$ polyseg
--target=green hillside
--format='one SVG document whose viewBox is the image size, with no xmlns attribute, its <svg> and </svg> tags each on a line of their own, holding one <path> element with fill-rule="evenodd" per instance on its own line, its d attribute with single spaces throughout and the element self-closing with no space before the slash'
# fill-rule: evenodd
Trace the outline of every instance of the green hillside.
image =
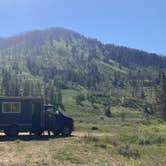
<svg viewBox="0 0 166 166">
<path fill-rule="evenodd" d="M 90 113 L 97 109 L 104 111 L 108 111 L 110 107 L 115 107 L 119 106 L 140 109 L 142 110 L 146 107 L 151 107 L 155 101 L 155 94 L 158 89 L 160 80 L 160 72 L 165 70 L 166 64 L 166 58 L 153 54 L 133 49 L 107 44 L 106 45 L 95 39 L 87 38 L 80 34 L 63 28 L 51 28 L 46 30 L 39 30 L 23 33 L 13 37 L 0 39 L 0 68 L 1 74 L 0 78 L 1 92 L 0 90 L 1 95 L 10 96 L 43 96 L 46 102 L 55 104 L 66 105 L 63 98 L 63 92 L 72 90 L 78 92 L 74 99 L 77 105 L 80 107 L 79 111 L 84 108 L 89 109 Z"/>
</svg>

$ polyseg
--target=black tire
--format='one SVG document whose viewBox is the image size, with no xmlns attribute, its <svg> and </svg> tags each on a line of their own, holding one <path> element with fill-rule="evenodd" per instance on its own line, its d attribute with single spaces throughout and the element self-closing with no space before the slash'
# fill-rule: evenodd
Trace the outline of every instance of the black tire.
<svg viewBox="0 0 166 166">
<path fill-rule="evenodd" d="M 19 127 L 16 125 L 10 125 L 12 126 L 8 126 L 6 130 L 4 132 L 7 136 L 11 137 L 15 137 L 18 136 L 19 131 Z"/>
<path fill-rule="evenodd" d="M 41 130 L 37 131 L 34 132 L 35 136 L 40 137 L 42 136 L 43 131 Z"/>
<path fill-rule="evenodd" d="M 58 137 L 60 135 L 60 131 L 53 131 L 54 137 Z"/>
<path fill-rule="evenodd" d="M 66 126 L 65 126 L 62 131 L 62 136 L 67 137 L 69 137 L 70 136 L 72 131 L 70 127 Z"/>
</svg>

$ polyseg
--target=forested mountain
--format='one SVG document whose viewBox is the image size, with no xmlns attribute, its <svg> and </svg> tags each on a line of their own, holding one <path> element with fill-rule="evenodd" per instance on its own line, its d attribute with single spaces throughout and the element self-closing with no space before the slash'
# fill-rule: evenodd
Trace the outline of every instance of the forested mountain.
<svg viewBox="0 0 166 166">
<path fill-rule="evenodd" d="M 95 39 L 87 38 L 78 33 L 66 29 L 60 28 L 49 28 L 51 29 L 40 31 L 35 31 L 23 33 L 14 37 L 6 38 L 0 38 L 0 43 L 1 55 L 10 52 L 13 56 L 17 56 L 19 57 L 23 56 L 25 57 L 29 55 L 34 56 L 54 56 L 58 55 L 63 56 L 73 56 L 78 55 L 77 56 L 93 58 L 104 60 L 107 62 L 111 59 L 121 64 L 122 65 L 127 67 L 137 65 L 135 66 L 140 66 L 145 67 L 149 66 L 161 68 L 166 68 L 166 57 L 159 56 L 156 54 L 148 53 L 140 50 L 132 49 L 125 47 L 117 46 L 109 44 L 105 45 Z"/>
<path fill-rule="evenodd" d="M 142 99 L 153 93 L 152 91 L 158 86 L 160 78 L 159 72 L 166 69 L 166 58 L 153 54 L 138 50 L 107 44 L 106 45 L 95 39 L 87 38 L 80 34 L 63 28 L 51 28 L 46 30 L 39 30 L 23 33 L 13 37 L 7 38 L 0 38 L 0 65 L 1 75 L 0 79 L 1 87 L 1 95 L 24 96 L 44 96 L 47 102 L 51 102 L 52 101 L 61 103 L 61 89 L 72 88 L 81 89 L 80 86 L 88 91 L 87 98 L 90 102 L 94 103 L 99 100 L 104 102 L 102 104 L 107 103 L 111 93 L 112 101 L 115 105 L 120 102 L 122 96 L 126 97 L 126 100 L 131 97 L 133 101 L 137 98 Z"/>
<path fill-rule="evenodd" d="M 137 66 L 140 67 L 155 67 L 158 69 L 165 69 L 166 67 L 166 57 L 157 55 L 158 54 L 152 53 L 148 53 L 140 50 L 132 49 L 125 47 L 115 46 L 110 44 L 106 44 L 108 45 L 105 45 L 105 54 L 104 54 L 106 58 L 110 58 L 114 60 L 122 65 L 126 66 L 127 67 Z"/>
</svg>

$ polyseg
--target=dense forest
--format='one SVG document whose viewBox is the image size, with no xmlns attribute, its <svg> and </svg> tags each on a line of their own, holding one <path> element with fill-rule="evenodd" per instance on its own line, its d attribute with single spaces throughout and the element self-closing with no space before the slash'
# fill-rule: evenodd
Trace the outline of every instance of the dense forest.
<svg viewBox="0 0 166 166">
<path fill-rule="evenodd" d="M 88 100 L 95 109 L 97 103 L 101 104 L 104 108 L 106 116 L 111 116 L 110 107 L 117 105 L 128 107 L 140 108 L 144 110 L 149 109 L 152 113 L 155 109 L 156 103 L 159 103 L 160 94 L 164 77 L 163 74 L 166 69 L 166 57 L 160 56 L 156 54 L 149 53 L 139 50 L 108 44 L 103 44 L 99 41 L 95 39 L 87 38 L 80 34 L 63 28 L 52 28 L 42 31 L 39 30 L 20 34 L 16 36 L 8 38 L 0 38 L 0 96 L 40 96 L 44 98 L 46 103 L 58 104 L 63 107 L 63 101 L 61 91 L 64 89 L 74 89 L 80 92 L 79 93 L 75 100 L 78 105 L 83 105 L 81 101 Z"/>
</svg>

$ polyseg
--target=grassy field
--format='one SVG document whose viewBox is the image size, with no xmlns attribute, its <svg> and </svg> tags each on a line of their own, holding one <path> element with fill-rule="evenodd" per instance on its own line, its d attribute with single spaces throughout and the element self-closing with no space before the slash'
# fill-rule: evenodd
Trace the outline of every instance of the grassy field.
<svg viewBox="0 0 166 166">
<path fill-rule="evenodd" d="M 34 139 L 36 138 L 29 139 L 28 136 L 20 136 L 14 140 L 10 140 L 3 136 L 0 136 L 0 165 L 4 166 L 29 165 L 39 166 L 56 165 L 94 165 L 125 166 L 133 166 L 138 165 L 142 166 L 153 165 L 165 166 L 166 160 L 166 124 L 144 126 L 146 125 L 138 126 L 102 125 L 86 124 L 82 123 L 80 124 L 76 124 L 76 130 L 71 137 L 67 138 L 49 138 L 46 136 L 41 139 Z"/>
<path fill-rule="evenodd" d="M 10 139 L 0 134 L 0 166 L 21 166 L 25 165 L 30 166 L 53 166 L 57 165 L 61 166 L 66 165 L 70 166 L 74 165 L 107 166 L 156 166 L 166 166 L 166 123 L 158 122 L 158 120 L 153 117 L 147 125 L 143 114 L 138 110 L 128 109 L 124 110 L 124 108 L 118 107 L 111 108 L 114 116 L 111 119 L 104 116 L 101 105 L 97 107 L 100 109 L 94 110 L 87 101 L 83 104 L 87 106 L 81 107 L 76 105 L 74 98 L 77 92 L 68 90 L 70 91 L 63 91 L 63 99 L 65 104 L 66 110 L 65 114 L 74 117 L 75 121 L 75 131 L 73 132 L 71 137 L 65 138 L 50 138 L 46 136 L 39 139 L 33 138 L 31 139 L 27 136 L 20 136 L 13 140 Z M 125 111 L 125 117 L 121 116 L 122 111 Z"/>
</svg>

